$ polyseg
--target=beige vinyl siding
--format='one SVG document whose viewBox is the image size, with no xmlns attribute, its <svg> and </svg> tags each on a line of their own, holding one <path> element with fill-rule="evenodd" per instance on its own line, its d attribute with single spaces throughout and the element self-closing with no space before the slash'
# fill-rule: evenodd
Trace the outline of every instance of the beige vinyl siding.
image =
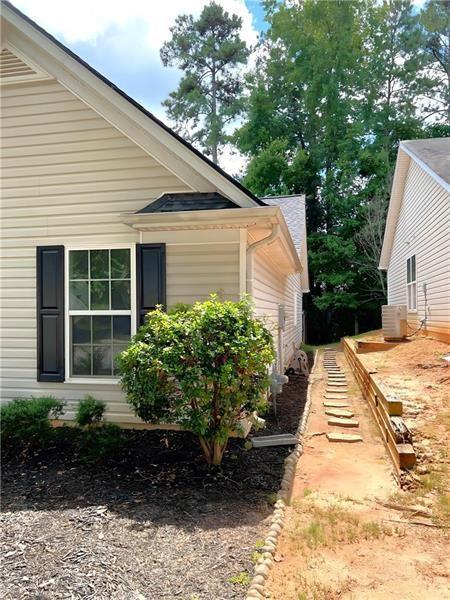
<svg viewBox="0 0 450 600">
<path fill-rule="evenodd" d="M 275 348 L 278 352 L 278 337 L 279 333 L 278 322 L 278 308 L 280 304 L 284 305 L 286 318 L 284 331 L 281 331 L 281 340 L 282 362 L 283 368 L 287 368 L 290 364 L 295 347 L 298 348 L 301 342 L 302 312 L 302 297 L 299 273 L 287 275 L 281 274 L 269 259 L 268 252 L 262 249 L 257 251 L 254 256 L 253 289 L 253 297 L 255 305 L 255 314 L 265 319 L 274 337 Z M 294 301 L 297 301 L 297 325 L 294 324 Z"/>
<path fill-rule="evenodd" d="M 2 174 L 1 296 L 1 331 L 0 350 L 2 401 L 21 396 L 51 394 L 68 400 L 68 417 L 74 403 L 88 393 L 107 401 L 107 418 L 120 422 L 136 422 L 125 402 L 119 386 L 114 384 L 44 383 L 36 382 L 36 283 L 35 279 L 36 245 L 92 246 L 114 244 L 134 244 L 140 241 L 139 233 L 120 222 L 119 214 L 138 210 L 163 193 L 170 191 L 190 191 L 184 183 L 56 81 L 13 86 L 2 90 Z M 190 302 L 222 289 L 226 298 L 237 298 L 239 293 L 239 232 L 192 232 L 160 232 L 142 236 L 160 242 L 167 242 L 167 285 L 168 303 Z"/>
<path fill-rule="evenodd" d="M 388 303 L 393 304 L 406 304 L 406 261 L 412 255 L 416 254 L 417 306 L 417 312 L 408 312 L 408 322 L 411 332 L 425 316 L 425 297 L 422 284 L 427 284 L 428 315 L 427 332 L 431 335 L 436 334 L 450 337 L 450 195 L 427 173 L 413 160 L 411 160 L 406 180 L 403 200 L 396 229 L 388 271 Z"/>
</svg>

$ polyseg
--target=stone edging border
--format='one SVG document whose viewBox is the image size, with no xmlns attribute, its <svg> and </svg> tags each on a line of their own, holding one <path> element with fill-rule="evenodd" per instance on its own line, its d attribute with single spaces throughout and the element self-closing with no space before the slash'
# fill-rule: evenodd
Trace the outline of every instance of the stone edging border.
<svg viewBox="0 0 450 600">
<path fill-rule="evenodd" d="M 285 512 L 289 502 L 290 494 L 295 474 L 297 463 L 303 452 L 303 439 L 307 424 L 311 406 L 311 387 L 314 380 L 313 375 L 317 367 L 318 355 L 319 351 L 316 350 L 314 356 L 314 363 L 309 377 L 306 402 L 296 435 L 299 441 L 294 451 L 289 454 L 285 461 L 285 467 L 280 489 L 277 494 L 277 500 L 275 504 L 270 527 L 264 545 L 261 549 L 262 554 L 255 566 L 254 573 L 250 586 L 246 594 L 246 600 L 265 599 L 264 590 L 267 577 L 273 564 L 279 536 L 281 534 L 285 519 Z"/>
</svg>

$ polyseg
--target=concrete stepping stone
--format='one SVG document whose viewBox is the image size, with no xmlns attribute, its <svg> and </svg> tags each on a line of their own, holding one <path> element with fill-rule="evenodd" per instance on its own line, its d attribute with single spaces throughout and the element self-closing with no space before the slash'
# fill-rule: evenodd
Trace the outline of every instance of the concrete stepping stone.
<svg viewBox="0 0 450 600">
<path fill-rule="evenodd" d="M 359 423 L 357 420 L 348 418 L 337 418 L 333 417 L 328 420 L 328 425 L 333 426 L 355 428 L 359 427 Z"/>
<path fill-rule="evenodd" d="M 339 387 L 339 388 L 348 386 L 346 381 L 339 381 L 335 380 L 335 381 L 328 379 L 328 383 L 330 386 Z"/>
<path fill-rule="evenodd" d="M 362 442 L 363 440 L 360 435 L 343 433 L 337 432 L 330 432 L 326 434 L 327 438 L 330 442 L 345 442 L 349 443 Z"/>
<path fill-rule="evenodd" d="M 328 408 L 325 410 L 325 414 L 332 417 L 352 418 L 355 415 L 352 411 L 344 409 L 334 408 Z"/>
<path fill-rule="evenodd" d="M 340 394 L 336 394 L 330 393 L 325 395 L 324 397 L 326 401 L 337 401 L 335 400 L 342 401 L 347 401 L 349 400 L 348 396 Z"/>
<path fill-rule="evenodd" d="M 335 401 L 332 400 L 328 401 L 324 401 L 323 404 L 324 407 L 335 408 L 345 408 L 349 406 L 349 404 L 345 402 Z"/>
<path fill-rule="evenodd" d="M 343 388 L 327 387 L 325 391 L 326 391 L 327 395 L 329 393 L 338 395 L 340 394 L 347 395 L 348 391 L 347 388 Z"/>
</svg>

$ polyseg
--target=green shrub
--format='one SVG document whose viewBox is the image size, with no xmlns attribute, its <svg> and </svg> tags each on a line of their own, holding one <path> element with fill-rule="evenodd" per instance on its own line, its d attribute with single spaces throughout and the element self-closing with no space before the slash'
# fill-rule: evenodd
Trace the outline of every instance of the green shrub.
<svg viewBox="0 0 450 600">
<path fill-rule="evenodd" d="M 1 438 L 3 445 L 12 442 L 17 442 L 25 444 L 38 444 L 47 441 L 53 433 L 53 429 L 49 420 L 51 418 L 57 418 L 61 415 L 64 406 L 64 402 L 55 398 L 51 397 L 45 397 L 17 398 L 0 408 L 1 431 Z"/>
<path fill-rule="evenodd" d="M 110 423 L 104 423 L 101 427 L 89 428 L 81 432 L 80 447 L 81 453 L 85 459 L 90 460 L 107 456 L 112 456 L 124 447 L 125 441 L 122 430 L 118 425 Z"/>
<path fill-rule="evenodd" d="M 76 417 L 77 424 L 81 427 L 88 427 L 101 422 L 106 408 L 106 403 L 89 395 L 79 402 Z"/>
<path fill-rule="evenodd" d="M 238 302 L 221 302 L 213 295 L 208 301 L 197 303 L 183 311 L 168 314 L 158 310 L 149 314 L 145 324 L 140 328 L 129 346 L 118 358 L 122 386 L 135 413 L 146 422 L 176 422 L 197 434 L 208 462 L 214 464 L 220 464 L 230 434 L 240 417 L 253 411 L 263 409 L 266 404 L 266 393 L 269 383 L 268 368 L 274 359 L 272 336 L 263 323 L 253 317 L 250 303 L 245 299 Z"/>
</svg>

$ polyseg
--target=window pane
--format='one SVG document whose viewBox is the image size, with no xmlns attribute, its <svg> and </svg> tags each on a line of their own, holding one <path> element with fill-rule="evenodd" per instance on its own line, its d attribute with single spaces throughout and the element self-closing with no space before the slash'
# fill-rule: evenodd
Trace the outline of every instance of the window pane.
<svg viewBox="0 0 450 600">
<path fill-rule="evenodd" d="M 410 260 L 410 259 L 407 259 L 407 283 L 410 283 L 411 279 L 411 272 L 410 267 L 411 269 Z"/>
<path fill-rule="evenodd" d="M 86 310 L 89 308 L 88 303 L 88 281 L 77 281 L 75 282 L 70 282 L 69 287 L 69 303 L 70 309 L 77 310 Z"/>
<path fill-rule="evenodd" d="M 73 345 L 72 348 L 72 375 L 91 375 L 91 346 L 77 346 Z"/>
<path fill-rule="evenodd" d="M 90 269 L 91 267 L 90 276 L 91 279 L 108 279 L 110 275 L 109 274 L 109 250 L 91 250 L 90 253 Z"/>
<path fill-rule="evenodd" d="M 92 316 L 93 324 L 93 344 L 111 344 L 111 316 Z"/>
<path fill-rule="evenodd" d="M 69 267 L 70 279 L 88 279 L 88 250 L 81 250 L 79 251 L 70 251 L 69 256 Z"/>
<path fill-rule="evenodd" d="M 130 253 L 129 249 L 112 249 L 111 252 L 111 279 L 121 279 L 130 278 Z"/>
<path fill-rule="evenodd" d="M 111 281 L 111 307 L 113 310 L 130 309 L 130 281 L 126 280 L 121 281 Z"/>
<path fill-rule="evenodd" d="M 417 308 L 416 303 L 417 298 L 416 297 L 416 285 L 415 283 L 411 285 L 411 292 L 412 296 L 411 303 L 411 307 L 414 311 Z"/>
<path fill-rule="evenodd" d="M 78 317 L 72 317 L 72 344 L 91 344 L 91 317 L 87 316 L 80 316 Z"/>
<path fill-rule="evenodd" d="M 112 376 L 112 350 L 111 346 L 93 346 L 93 375 L 101 375 Z"/>
<path fill-rule="evenodd" d="M 113 339 L 114 343 L 123 341 L 128 342 L 131 336 L 131 318 L 128 316 L 113 316 Z"/>
<path fill-rule="evenodd" d="M 113 373 L 114 375 L 118 375 L 118 370 L 116 364 L 116 358 L 118 354 L 127 348 L 127 344 L 114 344 L 113 347 Z"/>
<path fill-rule="evenodd" d="M 109 309 L 109 281 L 91 281 L 90 286 L 91 284 L 91 310 L 102 310 Z"/>
<path fill-rule="evenodd" d="M 416 279 L 416 258 L 414 254 L 411 258 L 411 281 L 415 281 Z"/>
</svg>

